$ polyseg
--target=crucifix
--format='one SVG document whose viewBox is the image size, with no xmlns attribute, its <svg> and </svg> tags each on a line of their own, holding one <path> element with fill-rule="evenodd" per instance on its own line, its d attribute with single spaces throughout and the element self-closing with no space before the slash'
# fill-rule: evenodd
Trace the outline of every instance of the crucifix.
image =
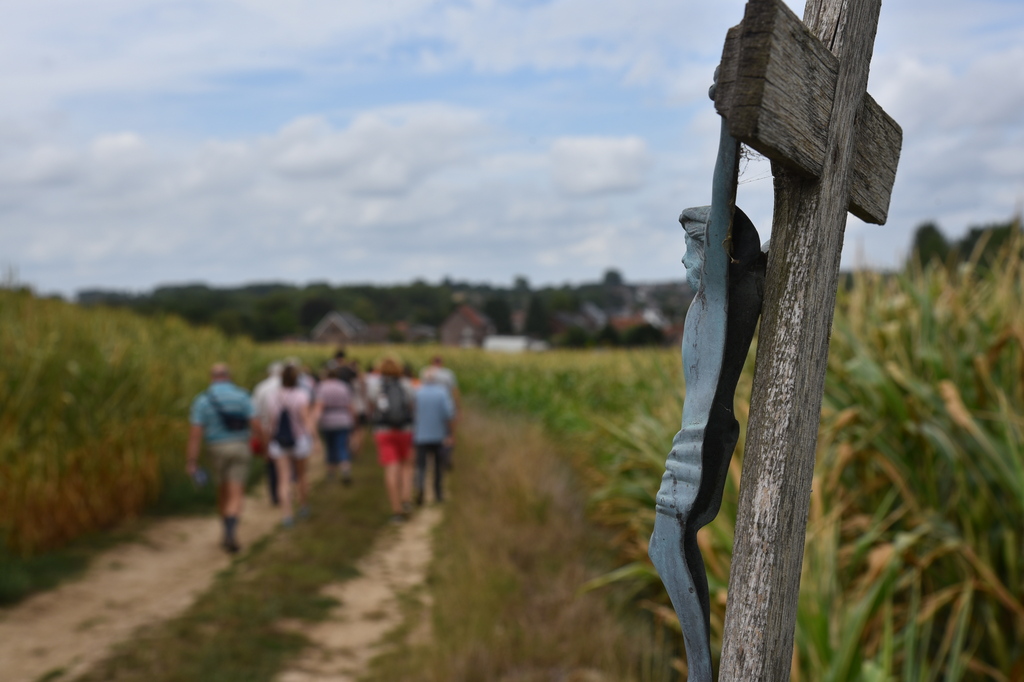
<svg viewBox="0 0 1024 682">
<path fill-rule="evenodd" d="M 649 551 L 676 609 L 685 639 L 690 682 L 714 680 L 710 654 L 708 587 L 695 533 L 718 513 L 729 460 L 738 438 L 738 425 L 732 413 L 735 385 L 760 312 L 760 328 L 728 594 L 720 677 L 721 681 L 789 680 L 810 489 L 847 211 L 870 223 L 885 224 L 902 141 L 901 129 L 865 91 L 881 0 L 807 0 L 802 23 L 781 0 L 748 0 L 742 23 L 728 31 L 712 97 L 724 122 L 710 208 L 683 211 L 691 267 L 699 267 L 696 296 L 687 317 L 682 356 L 687 383 L 682 428 L 674 440 L 658 496 L 656 520 Z M 775 188 L 775 208 L 767 266 L 757 246 L 757 232 L 735 204 L 737 144 L 744 143 L 771 159 Z"/>
</svg>

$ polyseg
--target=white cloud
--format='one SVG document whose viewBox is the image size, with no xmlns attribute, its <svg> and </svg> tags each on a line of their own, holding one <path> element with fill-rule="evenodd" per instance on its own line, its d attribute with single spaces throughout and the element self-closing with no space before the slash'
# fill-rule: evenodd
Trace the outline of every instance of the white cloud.
<svg viewBox="0 0 1024 682">
<path fill-rule="evenodd" d="M 134 157 L 145 150 L 145 145 L 142 139 L 138 134 L 130 132 L 123 132 L 115 134 L 102 135 L 95 140 L 92 145 L 92 153 L 101 161 L 112 161 L 117 162 L 123 159 Z"/>
<path fill-rule="evenodd" d="M 652 159 L 644 140 L 635 136 L 620 138 L 594 137 L 566 137 L 555 140 L 551 149 L 553 179 L 559 190 L 567 194 L 578 195 L 635 190 L 643 185 L 652 163 Z"/>
<path fill-rule="evenodd" d="M 603 259 L 636 277 L 679 274 L 678 212 L 687 205 L 707 203 L 719 121 L 705 95 L 725 30 L 742 16 L 743 2 L 576 0 L 398 0 L 374 3 L 351 0 L 196 0 L 169 4 L 160 0 L 40 0 L 9 5 L 0 28 L 0 77 L 6 85 L 0 108 L 0 256 L 44 287 L 74 288 L 91 284 L 134 286 L 193 278 L 233 282 L 267 278 L 396 280 L 445 274 L 499 280 L 521 271 L 537 282 L 589 276 Z M 905 143 L 888 225 L 881 229 L 851 221 L 847 264 L 859 239 L 873 264 L 894 265 L 919 221 L 933 218 L 952 234 L 973 224 L 1006 218 L 1024 195 L 1020 158 L 1024 158 L 1024 70 L 1024 3 L 1003 0 L 909 2 L 884 4 L 869 90 L 905 129 Z M 741 179 L 739 201 L 766 237 L 771 219 L 771 182 L 758 170 Z"/>
<path fill-rule="evenodd" d="M 360 114 L 344 131 L 333 131 L 324 119 L 306 118 L 292 123 L 282 131 L 280 148 L 274 166 L 284 175 L 300 180 L 332 179 L 339 182 L 350 192 L 371 194 L 402 194 L 431 173 L 465 160 L 468 154 L 467 143 L 483 131 L 479 116 L 473 112 L 446 107 L 428 106 Z"/>
<path fill-rule="evenodd" d="M 391 2 L 308 0 L 285 3 L 256 0 L 207 0 L 169 5 L 161 0 L 110 0 L 83 4 L 74 0 L 43 0 L 7 8 L 0 32 L 0 76 L 5 82 L 9 105 L 24 111 L 43 111 L 60 106 L 70 98 L 105 93 L 197 93 L 224 86 L 216 80 L 238 74 L 283 71 L 305 74 L 358 71 L 368 64 L 403 64 L 429 72 L 466 68 L 485 73 L 509 73 L 524 69 L 544 71 L 584 68 L 610 70 L 629 83 L 670 81 L 684 62 L 696 56 L 710 64 L 717 60 L 720 37 L 730 20 L 722 17 L 742 15 L 742 0 L 721 1 L 714 10 L 697 3 L 664 0 L 624 3 L 614 0 L 555 0 L 546 3 L 466 2 L 459 0 L 398 0 Z"/>
<path fill-rule="evenodd" d="M 1024 121 L 1019 114 L 1024 106 L 1024 74 L 1018 65 L 1024 61 L 1024 5 L 991 0 L 974 3 L 969 10 L 959 3 L 938 2 L 926 12 L 913 5 L 888 4 L 883 9 L 869 91 L 904 129 L 904 143 L 887 227 L 880 228 L 851 223 L 869 264 L 887 267 L 899 266 L 905 256 L 914 230 L 922 222 L 935 219 L 948 237 L 957 238 L 971 226 L 1008 219 L 1024 197 L 1024 183 L 1014 161 L 1024 156 Z M 848 241 L 846 262 L 852 264 L 856 254 Z"/>
<path fill-rule="evenodd" d="M 577 278 L 611 264 L 624 239 L 616 233 L 636 223 L 635 199 L 616 198 L 623 189 L 640 190 L 651 157 L 642 138 L 560 138 L 551 145 L 551 154 L 514 152 L 513 138 L 487 124 L 478 111 L 433 105 L 364 111 L 340 128 L 321 117 L 300 117 L 271 135 L 207 142 L 195 149 L 161 149 L 137 133 L 103 134 L 79 147 L 35 147 L 15 158 L 13 166 L 26 167 L 26 159 L 63 159 L 78 171 L 63 182 L 12 195 L 0 235 L 27 279 L 67 290 L 92 285 L 140 287 L 166 281 L 208 280 L 237 282 L 258 279 L 403 279 L 413 276 L 439 277 L 445 274 L 493 279 L 532 269 L 554 273 L 575 267 Z M 554 175 L 572 196 L 562 198 L 548 179 Z M 583 191 L 588 202 L 572 198 Z"/>
<path fill-rule="evenodd" d="M 69 150 L 49 145 L 43 145 L 32 150 L 25 156 L 23 162 L 19 164 L 8 164 L 7 177 L 11 180 L 19 181 L 32 185 L 52 185 L 72 182 L 80 174 L 80 159 L 76 154 Z"/>
</svg>

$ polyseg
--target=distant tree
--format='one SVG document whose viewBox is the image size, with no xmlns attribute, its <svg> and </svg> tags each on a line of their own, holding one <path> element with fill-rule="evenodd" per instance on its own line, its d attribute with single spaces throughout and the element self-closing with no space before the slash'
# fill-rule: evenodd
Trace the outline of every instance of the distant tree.
<svg viewBox="0 0 1024 682">
<path fill-rule="evenodd" d="M 249 321 L 240 311 L 229 309 L 217 311 L 213 318 L 213 324 L 230 336 L 234 336 L 245 333 L 249 329 Z"/>
<path fill-rule="evenodd" d="M 357 317 L 366 322 L 375 322 L 379 319 L 377 309 L 369 298 L 365 296 L 360 296 L 353 303 L 351 312 Z"/>
<path fill-rule="evenodd" d="M 950 246 L 945 237 L 934 222 L 928 222 L 919 226 L 915 233 L 912 246 L 911 256 L 920 266 L 925 266 L 936 260 L 940 263 L 945 263 L 950 251 Z"/>
<path fill-rule="evenodd" d="M 925 265 L 937 260 L 939 263 L 962 262 L 975 257 L 979 267 L 989 267 L 1004 247 L 1020 230 L 1016 220 L 1007 222 L 971 227 L 965 235 L 958 240 L 948 241 L 934 223 L 925 223 L 918 227 L 913 238 L 910 262 Z"/>
<path fill-rule="evenodd" d="M 632 347 L 641 346 L 662 345 L 665 340 L 662 330 L 648 323 L 632 327 L 625 331 L 622 338 L 623 345 Z"/>
<path fill-rule="evenodd" d="M 298 317 L 289 292 L 276 292 L 258 299 L 256 306 L 253 334 L 257 340 L 272 340 L 295 334 L 299 331 L 299 324 Z"/>
<path fill-rule="evenodd" d="M 955 248 L 961 261 L 976 257 L 980 267 L 989 267 L 994 262 L 999 253 L 1013 236 L 1021 230 L 1016 220 L 1004 223 L 998 223 L 982 226 L 972 227 L 964 237 L 956 243 Z"/>
<path fill-rule="evenodd" d="M 604 272 L 603 283 L 606 286 L 621 286 L 625 283 L 622 274 L 616 269 L 609 269 Z"/>
<path fill-rule="evenodd" d="M 550 291 L 547 297 L 547 303 L 551 311 L 556 312 L 573 312 L 579 310 L 581 303 L 579 297 L 568 284 L 560 288 Z"/>
<path fill-rule="evenodd" d="M 440 325 L 448 315 L 453 307 L 450 291 L 442 286 L 433 286 L 421 280 L 417 280 L 410 286 L 401 289 L 402 296 L 406 299 L 410 310 L 405 316 L 406 321 L 422 324 L 433 325 Z"/>
<path fill-rule="evenodd" d="M 550 324 L 547 308 L 541 296 L 533 294 L 530 298 L 524 325 L 524 330 L 527 335 L 542 339 L 547 339 L 550 335 Z"/>
<path fill-rule="evenodd" d="M 483 306 L 483 313 L 494 323 L 497 334 L 508 335 L 513 333 L 511 317 L 512 309 L 507 299 L 499 297 L 491 297 L 486 300 Z"/>
<path fill-rule="evenodd" d="M 594 340 L 597 345 L 604 346 L 616 346 L 620 344 L 621 340 L 618 330 L 609 323 L 604 326 L 597 334 Z"/>
<path fill-rule="evenodd" d="M 331 312 L 335 309 L 335 305 L 332 299 L 322 296 L 313 296 L 305 300 L 301 305 L 299 315 L 300 323 L 304 328 L 311 329 L 323 319 L 325 315 Z"/>
<path fill-rule="evenodd" d="M 571 326 L 556 339 L 556 345 L 562 346 L 568 348 L 584 348 L 590 345 L 592 340 L 589 334 L 582 328 L 578 326 Z"/>
<path fill-rule="evenodd" d="M 524 276 L 515 276 L 513 287 L 513 290 L 517 293 L 529 293 L 531 290 L 528 279 Z"/>
</svg>

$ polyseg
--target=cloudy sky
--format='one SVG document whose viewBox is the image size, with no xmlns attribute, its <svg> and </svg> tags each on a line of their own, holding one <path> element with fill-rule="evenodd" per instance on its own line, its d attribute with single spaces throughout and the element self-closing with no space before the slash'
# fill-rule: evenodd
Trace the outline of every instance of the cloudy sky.
<svg viewBox="0 0 1024 682">
<path fill-rule="evenodd" d="M 682 278 L 683 233 L 675 219 L 684 207 L 708 203 L 719 121 L 706 94 L 726 30 L 742 18 L 741 0 L 68 0 L 0 0 L 0 266 L 40 291 L 69 294 L 86 287 L 146 290 L 160 284 L 199 281 L 223 285 L 263 281 L 393 282 L 444 277 L 508 284 L 519 274 L 536 284 L 595 280 L 609 267 L 618 267 L 631 282 Z M 889 0 L 883 6 L 868 90 L 904 128 L 904 146 L 887 226 L 848 222 L 844 263 L 894 266 L 905 256 L 915 226 L 933 219 L 952 237 L 977 224 L 1009 219 L 1024 198 L 1024 3 L 1019 0 Z M 739 201 L 767 237 L 771 219 L 771 182 L 765 163 L 751 162 L 741 177 Z"/>
</svg>

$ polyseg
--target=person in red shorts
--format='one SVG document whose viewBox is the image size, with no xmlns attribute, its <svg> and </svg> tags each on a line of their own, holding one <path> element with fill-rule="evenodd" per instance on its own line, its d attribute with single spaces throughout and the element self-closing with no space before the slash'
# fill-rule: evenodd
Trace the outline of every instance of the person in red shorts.
<svg viewBox="0 0 1024 682">
<path fill-rule="evenodd" d="M 380 363 L 378 369 L 380 381 L 367 384 L 367 407 L 372 413 L 372 420 L 379 461 L 384 470 L 385 483 L 392 512 L 392 523 L 400 523 L 406 519 L 412 508 L 412 499 L 414 464 L 412 457 L 412 433 L 415 399 L 412 387 L 403 376 L 402 366 L 394 358 L 386 357 Z"/>
</svg>

